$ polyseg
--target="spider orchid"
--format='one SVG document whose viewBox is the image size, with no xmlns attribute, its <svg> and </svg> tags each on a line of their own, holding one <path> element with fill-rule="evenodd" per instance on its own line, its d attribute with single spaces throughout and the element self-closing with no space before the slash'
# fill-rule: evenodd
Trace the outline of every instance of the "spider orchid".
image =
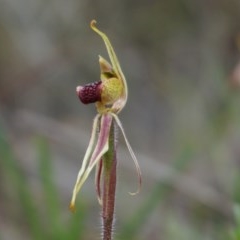
<svg viewBox="0 0 240 240">
<path fill-rule="evenodd" d="M 108 198 L 112 193 L 113 201 L 115 196 L 116 174 L 116 147 L 117 143 L 116 138 L 116 128 L 120 128 L 131 156 L 136 167 L 139 184 L 137 191 L 129 194 L 135 194 L 139 192 L 141 185 L 141 173 L 139 165 L 135 155 L 128 141 L 122 125 L 118 117 L 118 115 L 127 102 L 128 92 L 127 84 L 125 78 L 114 50 L 107 36 L 96 27 L 96 22 L 94 19 L 89 26 L 102 38 L 106 46 L 111 63 L 110 63 L 99 55 L 100 73 L 100 81 L 88 84 L 84 86 L 78 86 L 76 89 L 77 94 L 82 103 L 87 104 L 95 102 L 98 113 L 94 118 L 92 131 L 89 144 L 84 157 L 74 188 L 70 205 L 70 209 L 74 211 L 76 197 L 78 193 L 94 167 L 96 167 L 95 183 L 99 203 L 103 206 L 103 216 L 104 214 L 104 208 L 108 208 L 105 202 L 109 200 Z"/>
</svg>

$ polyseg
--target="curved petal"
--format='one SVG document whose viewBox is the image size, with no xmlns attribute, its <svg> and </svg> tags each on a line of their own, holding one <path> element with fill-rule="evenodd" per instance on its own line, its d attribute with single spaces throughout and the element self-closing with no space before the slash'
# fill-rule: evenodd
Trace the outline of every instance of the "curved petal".
<svg viewBox="0 0 240 240">
<path fill-rule="evenodd" d="M 100 130 L 96 145 L 89 161 L 83 162 L 83 164 L 80 171 L 74 188 L 73 193 L 72 199 L 70 205 L 70 209 L 73 210 L 75 205 L 76 196 L 79 191 L 89 175 L 95 165 L 100 161 L 102 156 L 108 151 L 109 147 L 109 140 L 108 142 L 110 130 L 112 122 L 112 116 L 109 114 L 104 114 L 99 116 L 101 116 Z M 86 167 L 87 163 L 89 165 Z M 95 131 L 96 133 L 96 129 L 95 127 Z"/>
<path fill-rule="evenodd" d="M 94 149 L 94 143 L 96 142 L 96 138 L 98 125 L 99 119 L 101 115 L 99 114 L 97 114 L 95 118 L 94 118 L 92 131 L 89 144 L 83 160 L 82 165 L 78 174 L 77 179 L 73 190 L 72 201 L 71 199 L 70 209 L 73 210 L 74 210 L 76 196 L 80 189 L 80 188 L 79 184 L 83 174 L 86 170 L 86 167 L 89 162 L 91 155 Z"/>
<path fill-rule="evenodd" d="M 127 138 L 123 127 L 120 120 L 116 114 L 112 113 L 111 114 L 114 118 L 122 133 L 128 149 L 131 156 L 134 162 L 136 169 L 138 177 L 138 187 L 137 191 L 132 193 L 131 191 L 130 194 L 133 195 L 134 195 L 140 192 L 140 190 L 142 182 L 141 171 L 140 167 L 138 163 L 138 161 L 131 147 L 130 143 L 129 143 Z"/>
</svg>

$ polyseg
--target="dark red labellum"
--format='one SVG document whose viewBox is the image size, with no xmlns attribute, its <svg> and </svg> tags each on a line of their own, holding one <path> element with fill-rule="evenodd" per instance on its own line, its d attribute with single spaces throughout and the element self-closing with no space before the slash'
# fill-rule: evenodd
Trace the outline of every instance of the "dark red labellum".
<svg viewBox="0 0 240 240">
<path fill-rule="evenodd" d="M 81 87 L 77 87 L 77 94 L 81 102 L 85 104 L 93 103 L 99 101 L 101 101 L 101 81 L 100 81 L 92 83 L 84 85 L 86 86 Z"/>
</svg>

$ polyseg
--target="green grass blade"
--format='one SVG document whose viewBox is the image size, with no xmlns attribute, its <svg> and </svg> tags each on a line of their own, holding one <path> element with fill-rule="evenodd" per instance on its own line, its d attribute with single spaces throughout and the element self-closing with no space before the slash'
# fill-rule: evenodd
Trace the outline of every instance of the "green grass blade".
<svg viewBox="0 0 240 240">
<path fill-rule="evenodd" d="M 1 163 L 8 181 L 10 181 L 10 186 L 16 193 L 19 203 L 24 215 L 23 221 L 26 221 L 29 231 L 32 236 L 32 239 L 39 240 L 46 239 L 44 233 L 42 229 L 37 209 L 34 203 L 33 197 L 23 173 L 21 172 L 13 153 L 10 145 L 6 139 L 5 135 L 2 129 L 0 127 L 0 153 Z"/>
<path fill-rule="evenodd" d="M 54 174 L 51 157 L 50 150 L 48 144 L 46 140 L 42 138 L 38 138 L 37 140 L 38 166 L 43 193 L 44 199 L 44 205 L 46 209 L 47 213 L 48 231 L 52 239 L 57 239 L 59 240 L 64 239 L 64 232 L 65 228 L 61 224 L 61 214 L 60 208 L 59 195 L 56 187 L 54 183 L 54 178 L 53 174 Z"/>
</svg>

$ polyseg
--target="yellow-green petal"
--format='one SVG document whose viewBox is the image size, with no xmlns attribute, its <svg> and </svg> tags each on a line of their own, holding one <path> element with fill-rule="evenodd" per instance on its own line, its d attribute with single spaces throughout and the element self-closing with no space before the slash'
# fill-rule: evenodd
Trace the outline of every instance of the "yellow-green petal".
<svg viewBox="0 0 240 240">
<path fill-rule="evenodd" d="M 113 73 L 117 75 L 115 76 L 121 81 L 123 90 L 120 97 L 116 99 L 111 108 L 111 109 L 108 110 L 115 113 L 119 113 L 122 110 L 126 103 L 128 95 L 128 90 L 126 80 L 119 63 L 118 59 L 112 46 L 107 36 L 96 27 L 96 21 L 94 20 L 92 20 L 90 25 L 93 30 L 101 36 L 106 46 L 109 57 L 112 65 Z M 100 68 L 101 66 L 101 61 L 100 63 Z"/>
</svg>

